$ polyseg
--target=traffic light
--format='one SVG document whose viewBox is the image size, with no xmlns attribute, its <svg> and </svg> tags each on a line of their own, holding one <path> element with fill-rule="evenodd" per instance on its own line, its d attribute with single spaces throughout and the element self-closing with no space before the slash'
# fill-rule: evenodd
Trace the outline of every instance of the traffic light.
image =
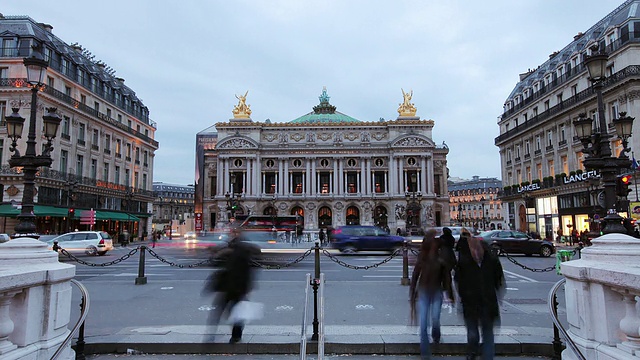
<svg viewBox="0 0 640 360">
<path fill-rule="evenodd" d="M 617 195 L 622 197 L 626 197 L 630 191 L 629 186 L 633 178 L 631 174 L 627 174 L 623 175 L 619 175 L 617 178 L 616 185 L 616 193 Z"/>
<path fill-rule="evenodd" d="M 73 208 L 69 208 L 68 213 L 69 217 L 72 218 L 75 216 L 75 209 Z"/>
</svg>

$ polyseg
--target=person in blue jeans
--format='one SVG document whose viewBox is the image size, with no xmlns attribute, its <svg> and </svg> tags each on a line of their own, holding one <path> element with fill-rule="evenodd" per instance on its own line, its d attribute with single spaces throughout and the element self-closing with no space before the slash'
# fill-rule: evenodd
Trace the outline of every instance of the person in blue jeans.
<svg viewBox="0 0 640 360">
<path fill-rule="evenodd" d="M 472 237 L 467 229 L 463 228 L 457 245 L 458 255 L 458 260 L 455 273 L 455 279 L 462 304 L 464 321 L 467 331 L 467 360 L 475 360 L 481 352 L 482 360 L 490 360 L 494 358 L 495 351 L 494 332 L 494 326 L 499 325 L 500 318 L 499 301 L 503 296 L 506 288 L 503 270 L 498 257 L 491 252 L 487 243 L 478 238 Z M 479 327 L 482 332 L 482 347 L 480 348 L 480 338 Z"/>
<path fill-rule="evenodd" d="M 453 301 L 454 297 L 451 282 L 450 267 L 446 259 L 442 258 L 439 251 L 440 244 L 435 237 L 436 231 L 432 229 L 427 231 L 423 239 L 418 257 L 412 274 L 410 286 L 410 296 L 412 315 L 418 310 L 420 333 L 420 346 L 422 359 L 431 359 L 431 353 L 429 334 L 429 329 L 431 325 L 431 333 L 434 343 L 439 343 L 441 339 L 440 318 L 444 292 L 446 293 L 449 301 Z"/>
</svg>

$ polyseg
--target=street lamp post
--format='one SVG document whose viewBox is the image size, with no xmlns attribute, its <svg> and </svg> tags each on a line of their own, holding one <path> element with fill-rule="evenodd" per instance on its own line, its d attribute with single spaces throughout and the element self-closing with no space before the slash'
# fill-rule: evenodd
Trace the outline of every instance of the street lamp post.
<svg viewBox="0 0 640 360">
<path fill-rule="evenodd" d="M 130 214 L 131 210 L 131 206 L 133 201 L 134 195 L 133 191 L 129 190 L 127 190 L 125 194 L 125 207 L 127 214 L 127 227 L 130 232 L 131 236 L 133 233 L 133 229 L 131 225 L 131 218 Z"/>
<path fill-rule="evenodd" d="M 631 162 L 626 154 L 626 143 L 631 134 L 631 129 L 634 118 L 629 117 L 624 113 L 619 113 L 619 118 L 613 120 L 617 136 L 623 140 L 623 148 L 619 157 L 612 156 L 611 144 L 605 119 L 604 104 L 602 93 L 605 77 L 608 55 L 604 53 L 597 53 L 586 58 L 585 62 L 596 94 L 598 111 L 597 132 L 593 133 L 593 120 L 586 117 L 586 114 L 582 114 L 573 122 L 577 135 L 584 147 L 583 152 L 588 155 L 583 161 L 585 168 L 599 170 L 604 188 L 606 216 L 603 220 L 604 226 L 603 233 L 627 233 L 622 223 L 622 219 L 618 214 L 616 208 L 617 199 L 616 190 L 616 180 L 620 170 L 630 168 Z"/>
<path fill-rule="evenodd" d="M 31 105 L 27 144 L 25 154 L 21 156 L 17 148 L 17 139 L 21 137 L 25 120 L 18 113 L 19 108 L 13 108 L 12 114 L 5 117 L 8 135 L 12 142 L 10 149 L 13 154 L 9 160 L 10 167 L 22 167 L 24 185 L 21 212 L 17 217 L 19 222 L 15 229 L 14 238 L 21 237 L 37 237 L 34 210 L 35 180 L 36 174 L 39 167 L 50 167 L 53 161 L 49 153 L 53 148 L 52 141 L 56 136 L 61 119 L 56 113 L 56 107 L 47 108 L 43 116 L 44 126 L 44 136 L 47 140 L 40 155 L 36 155 L 37 103 L 37 93 L 42 86 L 48 63 L 36 55 L 40 54 L 35 47 L 31 58 L 25 58 L 23 62 L 27 69 L 27 81 L 31 86 Z"/>
<path fill-rule="evenodd" d="M 228 216 L 229 224 L 235 218 L 235 214 L 238 208 L 242 194 L 240 193 L 234 193 L 235 183 L 236 178 L 235 174 L 230 174 L 230 191 L 225 194 L 227 205 L 226 209 L 228 212 Z"/>
<path fill-rule="evenodd" d="M 408 212 L 406 217 L 408 225 L 413 226 L 420 226 L 420 205 L 423 195 L 419 192 L 413 192 L 407 191 L 405 194 L 407 205 L 406 211 Z M 416 215 L 414 211 L 418 211 Z M 409 226 L 406 227 L 409 228 Z"/>
<path fill-rule="evenodd" d="M 77 188 L 78 183 L 75 179 L 74 181 L 67 181 L 66 186 L 67 195 L 66 197 L 68 210 L 67 223 L 66 222 L 67 231 L 70 232 L 72 231 L 71 224 L 72 219 L 75 214 L 75 210 L 73 209 L 74 203 L 77 197 L 75 193 Z"/>
</svg>

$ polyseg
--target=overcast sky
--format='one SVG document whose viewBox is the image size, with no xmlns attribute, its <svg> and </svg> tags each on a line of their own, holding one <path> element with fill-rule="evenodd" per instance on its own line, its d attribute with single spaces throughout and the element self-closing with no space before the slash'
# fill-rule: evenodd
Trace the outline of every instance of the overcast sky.
<svg viewBox="0 0 640 360">
<path fill-rule="evenodd" d="M 129 0 L 92 1 L 46 0 L 4 0 L 0 8 L 3 15 L 28 15 L 36 21 L 52 25 L 54 34 L 68 44 L 77 42 L 113 69 L 149 108 L 152 120 L 157 123 L 156 138 L 161 146 L 156 153 L 153 180 L 186 185 L 194 182 L 195 134 L 217 123 L 228 121 L 237 102 L 235 95 L 249 91 L 247 102 L 251 107 L 253 121 L 287 122 L 313 110 L 324 85 L 336 110 L 363 121 L 391 120 L 398 116 L 397 109 L 403 98 L 401 90 L 413 90 L 413 101 L 421 118 L 434 120 L 433 140 L 438 144 L 446 142 L 449 147 L 448 166 L 452 177 L 470 178 L 475 175 L 501 178 L 499 152 L 493 141 L 499 134 L 497 123 L 504 102 L 518 80 L 518 75 L 543 63 L 551 53 L 566 46 L 578 32 L 585 31 L 621 4 L 623 0 L 495 0 L 351 1 L 345 0 L 297 1 Z"/>
</svg>

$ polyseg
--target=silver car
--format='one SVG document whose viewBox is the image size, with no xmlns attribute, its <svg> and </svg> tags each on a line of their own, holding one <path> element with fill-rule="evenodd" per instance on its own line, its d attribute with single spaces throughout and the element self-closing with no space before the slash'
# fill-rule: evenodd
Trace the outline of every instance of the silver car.
<svg viewBox="0 0 640 360">
<path fill-rule="evenodd" d="M 59 247 L 71 253 L 74 252 L 83 252 L 88 255 L 96 255 L 103 256 L 109 251 L 113 249 L 113 240 L 107 232 L 99 231 L 80 231 L 76 232 L 67 233 L 46 241 L 46 242 L 51 250 L 55 241 Z"/>
</svg>

